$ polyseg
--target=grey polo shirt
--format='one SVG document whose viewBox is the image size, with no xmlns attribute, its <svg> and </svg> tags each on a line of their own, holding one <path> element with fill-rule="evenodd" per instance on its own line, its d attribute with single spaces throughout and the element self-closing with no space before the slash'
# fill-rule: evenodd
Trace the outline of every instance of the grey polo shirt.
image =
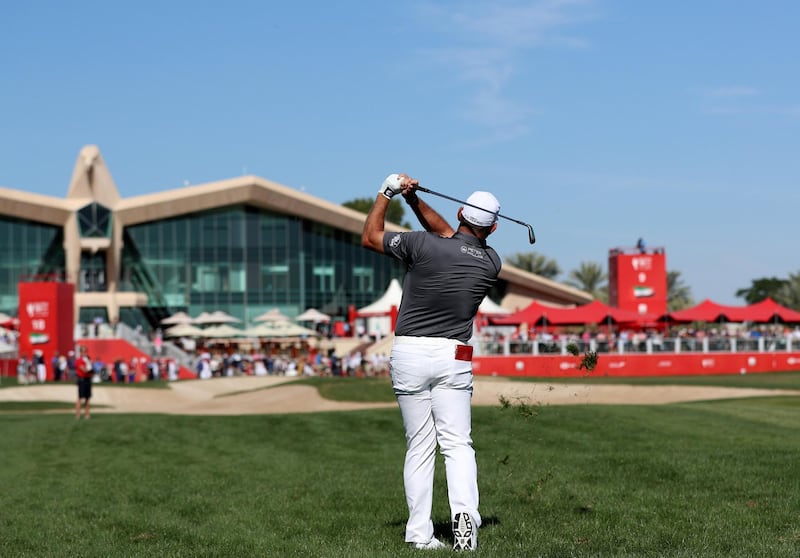
<svg viewBox="0 0 800 558">
<path fill-rule="evenodd" d="M 408 270 L 404 280 L 402 299 L 395 331 L 395 335 L 451 338 L 467 343 L 472 335 L 474 318 L 480 304 L 497 279 L 502 263 L 496 252 L 483 241 L 470 235 L 459 233 L 450 238 L 445 238 L 433 233 L 423 232 L 392 233 L 384 233 L 383 246 L 385 253 L 406 263 Z"/>
</svg>

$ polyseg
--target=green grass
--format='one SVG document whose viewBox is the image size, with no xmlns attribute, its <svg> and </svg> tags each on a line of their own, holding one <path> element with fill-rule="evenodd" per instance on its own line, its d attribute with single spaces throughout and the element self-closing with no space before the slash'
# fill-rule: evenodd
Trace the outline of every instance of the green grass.
<svg viewBox="0 0 800 558">
<path fill-rule="evenodd" d="M 119 384 L 111 382 L 103 382 L 93 385 L 96 387 L 106 387 L 124 389 L 169 389 L 169 382 L 163 381 L 148 381 L 146 382 L 137 382 L 130 384 Z M 53 382 L 49 382 L 45 384 L 38 383 L 26 384 L 19 384 L 16 376 L 4 377 L 0 381 L 0 388 L 23 387 L 35 389 L 44 385 L 48 386 L 57 385 L 63 385 L 76 386 L 75 381 Z"/>
<path fill-rule="evenodd" d="M 397 409 L 353 412 L 226 417 L 97 414 L 89 421 L 77 421 L 70 415 L 2 414 L 0 445 L 0 556 L 31 557 L 62 556 L 305 556 L 338 557 L 420 556 L 402 543 L 407 511 L 402 490 L 403 434 Z M 800 551 L 797 511 L 800 507 L 800 398 L 787 397 L 651 406 L 556 406 L 531 409 L 519 405 L 474 408 L 473 432 L 478 459 L 482 515 L 479 556 L 526 557 L 797 557 Z M 437 534 L 447 539 L 449 530 L 443 462 L 438 461 L 433 516 Z M 357 382 L 326 382 L 359 391 Z"/>
<path fill-rule="evenodd" d="M 392 402 L 396 400 L 388 377 L 366 378 L 349 377 L 331 378 L 315 377 L 298 380 L 298 384 L 315 386 L 323 397 L 337 401 L 360 402 Z"/>
<path fill-rule="evenodd" d="M 74 403 L 61 402 L 55 401 L 0 401 L 0 412 L 33 412 L 59 410 L 74 410 Z"/>
</svg>

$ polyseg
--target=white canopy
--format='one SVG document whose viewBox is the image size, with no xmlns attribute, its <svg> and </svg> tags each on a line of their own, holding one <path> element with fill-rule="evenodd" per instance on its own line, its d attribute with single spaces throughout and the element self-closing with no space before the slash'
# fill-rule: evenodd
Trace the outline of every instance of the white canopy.
<svg viewBox="0 0 800 558">
<path fill-rule="evenodd" d="M 388 315 L 391 311 L 392 306 L 399 307 L 402 296 L 402 287 L 397 279 L 392 279 L 384 294 L 380 298 L 368 305 L 357 310 L 357 317 L 377 316 Z"/>
<path fill-rule="evenodd" d="M 308 321 L 316 323 L 324 322 L 328 322 L 331 320 L 331 316 L 328 315 L 321 312 L 315 308 L 309 308 L 304 312 L 299 315 L 294 319 L 297 321 Z"/>
<path fill-rule="evenodd" d="M 392 306 L 399 308 L 402 298 L 402 287 L 397 279 L 392 279 L 387 289 L 381 297 L 371 304 L 362 308 L 357 310 L 357 316 L 362 317 L 389 315 Z M 506 309 L 494 302 L 488 296 L 483 299 L 478 310 L 479 313 L 488 315 L 511 314 L 511 310 Z"/>
<path fill-rule="evenodd" d="M 480 314 L 489 315 L 507 315 L 512 313 L 512 311 L 508 309 L 504 308 L 491 300 L 486 296 L 480 305 L 478 311 Z"/>
</svg>

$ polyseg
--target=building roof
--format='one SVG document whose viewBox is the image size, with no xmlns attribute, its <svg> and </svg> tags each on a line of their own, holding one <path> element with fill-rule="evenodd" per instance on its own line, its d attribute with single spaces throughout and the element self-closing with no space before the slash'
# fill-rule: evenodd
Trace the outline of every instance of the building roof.
<svg viewBox="0 0 800 558">
<path fill-rule="evenodd" d="M 90 145 L 81 149 L 75 165 L 66 198 L 62 199 L 0 187 L 0 214 L 53 225 L 64 225 L 75 211 L 94 201 L 113 211 L 115 220 L 123 226 L 130 226 L 233 205 L 246 205 L 307 219 L 355 234 L 361 234 L 366 216 L 360 212 L 313 196 L 306 193 L 260 177 L 249 175 L 126 198 L 121 197 L 97 146 Z M 500 271 L 500 279 L 508 282 L 514 303 L 519 305 L 521 299 L 541 299 L 551 302 L 569 305 L 588 303 L 593 297 L 588 293 L 525 271 L 505 263 Z M 404 231 L 409 229 L 387 222 L 386 231 Z"/>
</svg>

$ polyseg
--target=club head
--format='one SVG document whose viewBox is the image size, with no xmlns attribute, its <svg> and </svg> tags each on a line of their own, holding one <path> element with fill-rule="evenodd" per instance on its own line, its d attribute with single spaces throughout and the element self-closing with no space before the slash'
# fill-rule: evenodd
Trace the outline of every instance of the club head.
<svg viewBox="0 0 800 558">
<path fill-rule="evenodd" d="M 531 225 L 527 225 L 529 236 L 529 241 L 531 245 L 535 244 L 536 238 L 535 240 L 535 235 L 533 229 Z"/>
</svg>

